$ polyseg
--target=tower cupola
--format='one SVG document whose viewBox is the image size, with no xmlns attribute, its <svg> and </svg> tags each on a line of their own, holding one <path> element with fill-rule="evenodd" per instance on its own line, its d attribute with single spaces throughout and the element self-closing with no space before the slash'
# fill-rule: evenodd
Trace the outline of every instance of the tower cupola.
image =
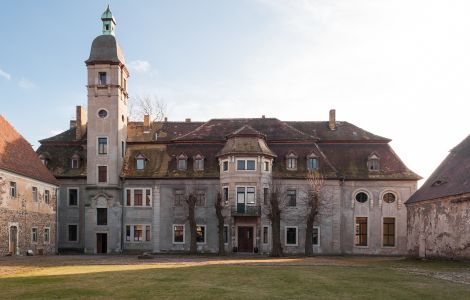
<svg viewBox="0 0 470 300">
<path fill-rule="evenodd" d="M 102 31 L 103 35 L 115 35 L 114 30 L 115 32 L 116 21 L 110 10 L 109 4 L 106 9 L 103 13 L 101 17 L 101 19 L 103 23 L 103 29 Z"/>
</svg>

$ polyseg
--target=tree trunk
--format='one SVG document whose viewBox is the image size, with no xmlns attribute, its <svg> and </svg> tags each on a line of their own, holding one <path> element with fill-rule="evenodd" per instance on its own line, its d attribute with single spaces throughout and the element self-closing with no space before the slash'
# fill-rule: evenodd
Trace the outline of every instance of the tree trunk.
<svg viewBox="0 0 470 300">
<path fill-rule="evenodd" d="M 224 217 L 222 213 L 223 208 L 222 201 L 222 197 L 220 191 L 217 195 L 216 203 L 215 205 L 216 213 L 218 221 L 218 250 L 218 255 L 222 256 L 225 255 L 224 233 Z"/>
<path fill-rule="evenodd" d="M 271 210 L 272 237 L 272 245 L 271 256 L 278 257 L 282 256 L 282 249 L 280 239 L 281 234 L 280 233 L 280 219 L 281 214 L 279 200 L 279 195 L 277 192 L 273 191 L 270 198 Z"/>
<path fill-rule="evenodd" d="M 195 206 L 197 198 L 196 197 L 192 192 L 188 197 L 188 216 L 190 232 L 190 248 L 189 253 L 192 254 L 197 254 L 197 233 L 195 213 Z"/>
<path fill-rule="evenodd" d="M 308 256 L 312 256 L 313 254 L 312 242 L 313 230 L 314 219 L 315 217 L 313 214 L 313 209 L 310 209 L 309 213 L 307 217 L 306 227 L 305 246 L 305 255 Z"/>
</svg>

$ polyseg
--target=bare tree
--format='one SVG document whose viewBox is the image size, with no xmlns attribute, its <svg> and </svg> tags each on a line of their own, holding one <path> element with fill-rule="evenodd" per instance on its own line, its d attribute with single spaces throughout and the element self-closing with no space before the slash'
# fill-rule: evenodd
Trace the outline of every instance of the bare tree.
<svg viewBox="0 0 470 300">
<path fill-rule="evenodd" d="M 166 114 L 166 104 L 160 99 L 156 96 L 146 95 L 142 96 L 138 95 L 129 99 L 128 113 L 130 120 L 134 121 L 138 120 L 142 120 L 144 115 L 149 115 L 151 122 L 159 122 L 163 120 Z"/>
<path fill-rule="evenodd" d="M 219 244 L 218 255 L 222 256 L 225 255 L 224 234 L 224 217 L 222 213 L 224 207 L 223 206 L 222 196 L 220 192 L 218 192 L 215 204 L 215 208 L 218 221 L 218 240 Z"/>
<path fill-rule="evenodd" d="M 186 197 L 186 203 L 188 207 L 188 217 L 190 233 L 190 248 L 189 253 L 192 254 L 197 254 L 197 227 L 195 213 L 197 198 L 196 192 L 193 189 Z"/>
<path fill-rule="evenodd" d="M 281 213 L 284 207 L 284 202 L 282 196 L 282 188 L 280 182 L 277 180 L 272 182 L 269 189 L 268 201 L 266 209 L 266 214 L 271 222 L 271 235 L 272 241 L 271 256 L 275 257 L 279 257 L 283 255 L 281 243 L 281 233 L 280 229 L 281 217 Z"/>
<path fill-rule="evenodd" d="M 325 180 L 323 175 L 317 171 L 308 171 L 306 178 L 308 185 L 308 191 L 306 197 L 306 225 L 305 248 L 305 255 L 309 256 L 313 255 L 312 242 L 313 230 L 313 226 L 319 214 L 322 203 L 322 191 L 324 186 Z"/>
</svg>

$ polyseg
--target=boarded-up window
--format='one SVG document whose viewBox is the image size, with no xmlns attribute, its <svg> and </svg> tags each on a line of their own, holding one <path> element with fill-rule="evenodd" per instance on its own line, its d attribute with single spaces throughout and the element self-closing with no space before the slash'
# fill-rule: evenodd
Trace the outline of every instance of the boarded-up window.
<svg viewBox="0 0 470 300">
<path fill-rule="evenodd" d="M 383 246 L 386 247 L 394 247 L 395 245 L 395 218 L 387 217 L 383 219 Z"/>
<path fill-rule="evenodd" d="M 367 217 L 356 217 L 355 230 L 355 245 L 358 246 L 367 246 L 368 244 L 368 236 L 367 232 L 368 230 L 368 226 L 367 222 L 368 222 Z"/>
<path fill-rule="evenodd" d="M 71 206 L 77 206 L 78 204 L 78 189 L 72 188 L 70 189 L 68 189 L 68 205 Z"/>
<path fill-rule="evenodd" d="M 71 225 L 68 225 L 68 241 L 72 241 L 74 242 L 78 241 L 78 226 L 75 224 Z"/>
<path fill-rule="evenodd" d="M 107 182 L 107 166 L 98 166 L 98 182 L 103 183 Z"/>
<path fill-rule="evenodd" d="M 174 203 L 175 206 L 182 206 L 184 202 L 184 191 L 182 190 L 175 190 Z"/>
<path fill-rule="evenodd" d="M 142 206 L 142 201 L 143 193 L 141 189 L 135 189 L 134 192 L 134 206 Z"/>
<path fill-rule="evenodd" d="M 143 236 L 142 225 L 134 225 L 134 241 L 141 241 L 143 240 Z"/>
<path fill-rule="evenodd" d="M 107 208 L 97 208 L 97 225 L 107 225 Z"/>
<path fill-rule="evenodd" d="M 196 195 L 197 199 L 196 204 L 196 206 L 205 206 L 206 196 L 204 191 L 198 191 Z"/>
</svg>

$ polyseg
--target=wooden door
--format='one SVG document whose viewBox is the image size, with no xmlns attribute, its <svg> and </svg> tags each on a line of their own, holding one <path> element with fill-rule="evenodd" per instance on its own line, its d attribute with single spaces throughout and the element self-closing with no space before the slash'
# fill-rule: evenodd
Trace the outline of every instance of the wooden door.
<svg viewBox="0 0 470 300">
<path fill-rule="evenodd" d="M 107 253 L 107 234 L 105 233 L 97 233 L 97 237 L 96 248 L 97 253 Z"/>
<path fill-rule="evenodd" d="M 240 226 L 242 227 L 238 227 L 238 251 L 241 252 L 253 252 L 253 227 Z"/>
<path fill-rule="evenodd" d="M 18 231 L 16 226 L 11 226 L 10 229 L 10 233 L 9 248 L 9 252 L 13 255 L 19 254 L 17 252 L 17 233 Z"/>
</svg>

